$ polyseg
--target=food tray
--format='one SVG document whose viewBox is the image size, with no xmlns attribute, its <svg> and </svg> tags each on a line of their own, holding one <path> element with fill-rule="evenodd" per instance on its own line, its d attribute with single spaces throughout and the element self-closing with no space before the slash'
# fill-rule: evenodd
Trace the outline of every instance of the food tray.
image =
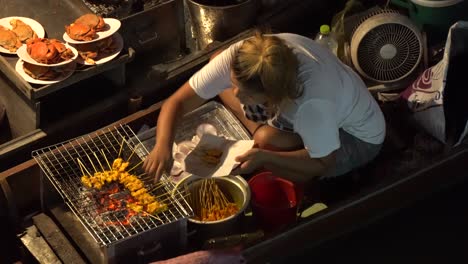
<svg viewBox="0 0 468 264">
<path fill-rule="evenodd" d="M 212 125 L 217 129 L 218 135 L 229 139 L 240 140 L 250 140 L 251 137 L 240 121 L 226 108 L 221 104 L 215 101 L 211 101 L 188 113 L 185 115 L 181 123 L 177 129 L 175 140 L 176 144 L 183 141 L 191 140 L 194 135 L 196 135 L 196 130 L 199 125 L 203 123 L 208 123 Z M 156 126 L 137 135 L 138 139 L 142 142 L 143 146 L 149 151 L 155 146 L 155 134 Z M 146 155 L 146 151 L 138 151 L 138 153 L 142 158 Z"/>
</svg>

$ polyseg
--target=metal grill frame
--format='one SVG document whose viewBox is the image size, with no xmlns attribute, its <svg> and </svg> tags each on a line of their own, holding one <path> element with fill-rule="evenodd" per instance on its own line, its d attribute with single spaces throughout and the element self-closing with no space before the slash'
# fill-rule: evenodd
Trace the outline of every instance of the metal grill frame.
<svg viewBox="0 0 468 264">
<path fill-rule="evenodd" d="M 111 216 L 107 216 L 109 221 L 120 222 L 118 226 L 101 226 L 95 219 L 96 208 L 89 207 L 89 201 L 83 193 L 85 192 L 81 180 L 82 172 L 77 159 L 84 163 L 86 167 L 90 172 L 98 170 L 102 167 L 108 167 L 107 162 L 101 153 L 102 149 L 110 164 L 121 152 L 121 157 L 125 160 L 129 159 L 130 163 L 129 169 L 143 161 L 140 157 L 148 155 L 147 150 L 129 126 L 121 125 L 116 127 L 104 129 L 84 136 L 33 151 L 32 155 L 46 176 L 71 210 L 99 245 L 108 247 L 113 244 L 141 234 L 163 225 L 175 222 L 193 215 L 193 212 L 182 193 L 174 189 L 175 185 L 163 175 L 158 186 L 151 192 L 156 196 L 163 195 L 165 202 L 168 206 L 168 209 L 157 214 L 161 221 L 148 216 L 134 216 L 129 226 L 124 225 L 117 219 L 110 219 Z M 147 189 L 152 189 L 152 180 L 144 180 Z M 140 168 L 136 168 L 134 174 L 139 175 L 143 174 Z"/>
</svg>

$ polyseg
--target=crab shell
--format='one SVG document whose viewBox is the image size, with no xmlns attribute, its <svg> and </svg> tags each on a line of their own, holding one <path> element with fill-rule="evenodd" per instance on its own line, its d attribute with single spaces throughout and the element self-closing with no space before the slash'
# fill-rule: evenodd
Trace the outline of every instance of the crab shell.
<svg viewBox="0 0 468 264">
<path fill-rule="evenodd" d="M 105 24 L 104 19 L 100 16 L 93 14 L 85 14 L 76 19 L 74 23 L 77 24 L 81 24 L 89 26 L 89 27 L 97 32 L 102 31 L 104 28 Z"/>
<path fill-rule="evenodd" d="M 36 61 L 40 63 L 46 63 L 44 64 L 52 63 L 59 54 L 57 50 L 54 45 L 50 44 L 48 40 L 41 38 L 37 38 L 27 42 L 27 51 L 31 57 L 32 58 Z"/>
<path fill-rule="evenodd" d="M 11 52 L 16 52 L 16 51 L 22 44 L 17 35 L 12 31 L 3 27 L 4 26 L 0 26 L 0 45 Z"/>
<path fill-rule="evenodd" d="M 65 27 L 66 33 L 67 33 L 69 37 L 75 40 L 88 41 L 92 40 L 94 38 L 95 34 L 96 33 L 94 29 L 87 25 L 78 23 L 73 23 Z"/>
<path fill-rule="evenodd" d="M 70 59 L 74 55 L 72 51 L 66 47 L 63 43 L 55 39 L 36 38 L 27 42 L 27 51 L 31 57 L 35 60 L 40 63 L 50 64 L 60 62 L 61 60 L 65 60 Z"/>
<path fill-rule="evenodd" d="M 10 22 L 11 27 L 12 25 L 12 30 L 18 37 L 21 42 L 25 43 L 27 40 L 36 38 L 38 37 L 34 30 L 28 25 L 22 21 L 18 19 L 14 19 L 10 20 Z"/>
</svg>

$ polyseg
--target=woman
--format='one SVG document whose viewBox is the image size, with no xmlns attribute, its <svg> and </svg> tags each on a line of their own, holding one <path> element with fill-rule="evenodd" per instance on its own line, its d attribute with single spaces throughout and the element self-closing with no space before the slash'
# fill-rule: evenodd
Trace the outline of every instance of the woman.
<svg viewBox="0 0 468 264">
<path fill-rule="evenodd" d="M 234 44 L 220 53 L 196 73 L 165 102 L 159 115 L 156 139 L 157 144 L 144 162 L 144 168 L 149 173 L 155 173 L 157 181 L 164 171 L 168 171 L 172 164 L 172 146 L 174 138 L 176 123 L 183 114 L 199 106 L 207 100 L 218 95 L 223 102 L 240 120 L 251 133 L 256 144 L 253 148 L 235 159 L 242 164 L 232 173 L 245 174 L 264 168 L 295 182 L 304 183 L 315 177 L 331 177 L 341 175 L 369 162 L 378 154 L 385 136 L 385 122 L 382 112 L 362 81 L 350 68 L 343 64 L 330 52 L 310 39 L 299 35 L 286 33 L 267 35 L 257 32 L 254 36 Z"/>
</svg>

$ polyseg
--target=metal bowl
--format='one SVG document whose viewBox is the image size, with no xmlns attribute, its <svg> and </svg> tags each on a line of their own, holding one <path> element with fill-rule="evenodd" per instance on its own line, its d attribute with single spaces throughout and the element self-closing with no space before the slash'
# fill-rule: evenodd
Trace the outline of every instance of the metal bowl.
<svg viewBox="0 0 468 264">
<path fill-rule="evenodd" d="M 249 186 L 247 182 L 240 176 L 226 176 L 224 177 L 218 177 L 214 178 L 216 183 L 225 195 L 229 196 L 237 205 L 240 209 L 235 214 L 223 219 L 218 220 L 214 221 L 202 221 L 198 220 L 193 217 L 189 217 L 189 221 L 194 223 L 201 224 L 206 224 L 210 225 L 222 223 L 229 222 L 235 219 L 240 215 L 243 214 L 250 202 L 251 194 Z M 196 176 L 191 175 L 181 181 L 177 186 L 180 191 L 184 191 L 185 184 L 190 192 L 198 191 L 201 185 L 201 181 L 204 179 Z"/>
</svg>

